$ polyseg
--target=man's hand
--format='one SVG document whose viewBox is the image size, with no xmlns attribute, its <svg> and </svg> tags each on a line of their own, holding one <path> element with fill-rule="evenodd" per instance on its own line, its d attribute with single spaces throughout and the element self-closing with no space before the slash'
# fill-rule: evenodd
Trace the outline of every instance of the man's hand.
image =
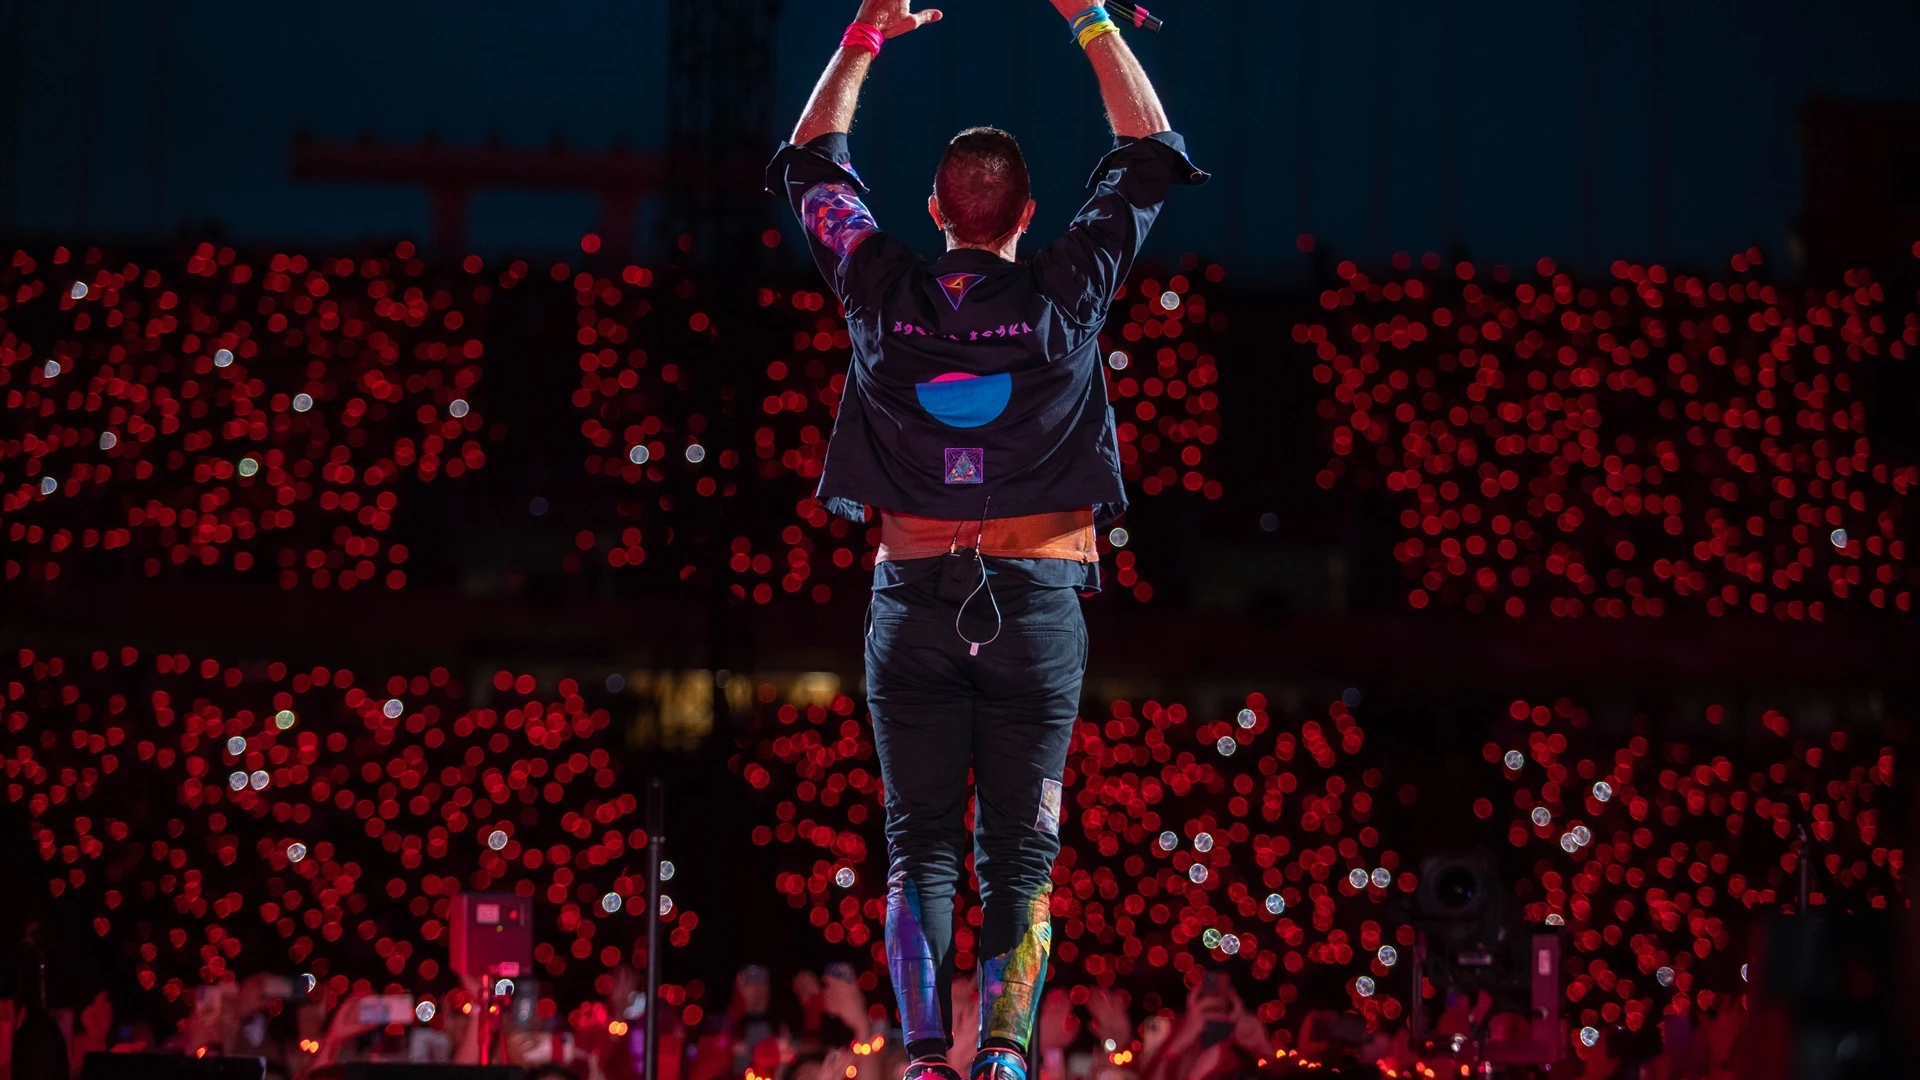
<svg viewBox="0 0 1920 1080">
<path fill-rule="evenodd" d="M 1171 126 L 1153 85 L 1120 35 L 1116 33 L 1098 36 L 1087 44 L 1085 51 L 1095 71 L 1114 134 L 1121 137 L 1141 138 L 1168 130 Z M 1093 4 L 1094 0 L 1051 0 L 1052 5 L 1062 17 L 1070 22 Z"/>
<path fill-rule="evenodd" d="M 941 20 L 943 13 L 938 9 L 930 9 L 916 13 L 911 11 L 911 0 L 863 0 L 856 21 L 869 23 L 879 28 L 884 36 L 889 39 L 898 37 L 921 27 Z"/>
<path fill-rule="evenodd" d="M 1094 1033 L 1103 1040 L 1113 1040 L 1118 1046 L 1129 1046 L 1133 1036 L 1133 1030 L 1125 999 L 1116 991 L 1095 987 L 1090 994 L 1087 1007 Z"/>
<path fill-rule="evenodd" d="M 856 1039 L 865 1040 L 870 1033 L 871 1020 L 868 1011 L 865 995 L 855 983 L 830 975 L 824 980 L 823 995 L 826 1012 L 838 1019 L 850 1029 Z"/>
</svg>

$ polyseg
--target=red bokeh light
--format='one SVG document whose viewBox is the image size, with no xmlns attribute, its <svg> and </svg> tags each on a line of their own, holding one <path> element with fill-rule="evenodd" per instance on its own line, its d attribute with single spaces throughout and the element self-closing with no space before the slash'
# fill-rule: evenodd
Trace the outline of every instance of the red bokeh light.
<svg viewBox="0 0 1920 1080">
<path fill-rule="evenodd" d="M 481 380 L 485 310 L 493 285 L 436 285 L 406 243 L 389 257 L 354 259 L 277 254 L 255 266 L 229 249 L 202 243 L 179 269 L 142 268 L 89 249 L 54 275 L 20 250 L 0 270 L 0 518 L 4 518 L 5 580 L 53 581 L 67 570 L 135 564 L 146 578 L 197 566 L 273 575 L 283 588 L 403 587 L 406 551 L 383 538 L 397 513 L 400 480 L 454 478 L 486 464 L 483 440 L 504 438 L 504 428 L 487 429 L 474 398 Z"/>
<path fill-rule="evenodd" d="M 1747 612 L 1787 620 L 1822 620 L 1838 606 L 1909 612 L 1920 573 L 1907 552 L 1906 502 L 1920 485 L 1920 467 L 1890 459 L 1867 439 L 1863 365 L 1878 356 L 1903 361 L 1920 348 L 1920 311 L 1890 309 L 1884 288 L 1862 270 L 1847 274 L 1846 288 L 1791 297 L 1758 277 L 1759 252 L 1734 258 L 1734 281 L 1707 281 L 1657 267 L 1616 263 L 1611 286 L 1583 286 L 1542 259 L 1535 282 L 1472 284 L 1473 267 L 1462 262 L 1453 275 L 1373 280 L 1348 263 L 1339 267 L 1344 284 L 1320 298 L 1334 321 L 1296 325 L 1293 339 L 1314 353 L 1313 377 L 1329 389 L 1319 406 L 1333 452 L 1317 479 L 1321 487 L 1349 484 L 1397 505 L 1406 536 L 1394 551 L 1413 583 L 1408 604 L 1419 609 L 1435 599 L 1470 611 L 1541 612 L 1561 617 L 1662 616 L 1680 607 L 1716 616 Z"/>
</svg>

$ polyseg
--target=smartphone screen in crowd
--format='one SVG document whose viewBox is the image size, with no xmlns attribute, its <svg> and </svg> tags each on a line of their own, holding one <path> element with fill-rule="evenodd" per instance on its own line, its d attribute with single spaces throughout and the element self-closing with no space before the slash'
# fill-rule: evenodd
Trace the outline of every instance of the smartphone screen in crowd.
<svg viewBox="0 0 1920 1080">
<path fill-rule="evenodd" d="M 394 1024 L 410 1025 L 416 1020 L 414 997 L 402 994 L 373 995 L 361 999 L 358 1006 L 360 1023 L 368 1025 L 379 1026 Z"/>
</svg>

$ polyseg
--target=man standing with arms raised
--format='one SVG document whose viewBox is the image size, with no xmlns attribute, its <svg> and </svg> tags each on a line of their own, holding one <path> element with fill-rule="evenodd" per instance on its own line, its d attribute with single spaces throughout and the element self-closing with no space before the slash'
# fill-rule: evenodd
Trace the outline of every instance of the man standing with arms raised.
<svg viewBox="0 0 1920 1080">
<path fill-rule="evenodd" d="M 1201 182 L 1146 75 L 1102 6 L 1053 0 L 1094 70 L 1118 145 L 1097 166 L 1092 194 L 1063 237 L 1017 262 L 1017 248 L 1035 213 L 1026 162 L 1012 135 L 980 127 L 956 135 L 939 162 L 928 207 L 948 250 L 931 264 L 879 229 L 849 158 L 847 137 L 862 84 L 886 41 L 940 21 L 941 11 L 912 12 L 909 0 L 865 0 L 821 78 L 790 140 L 769 168 L 769 189 L 787 196 L 805 229 L 813 256 L 845 310 L 853 354 L 818 493 L 830 510 L 860 522 L 877 510 L 881 526 L 866 644 L 867 695 L 885 787 L 890 864 L 886 948 L 915 1080 L 959 1080 L 948 1062 L 953 896 L 964 869 L 969 768 L 978 794 L 974 849 L 982 901 L 980 1016 L 973 1080 L 1023 1080 L 1050 948 L 1050 869 L 1059 849 L 1064 768 L 1086 663 L 1086 632 L 1078 597 L 1099 585 L 1095 530 L 1126 508 L 1114 422 L 1107 398 L 1097 334 L 1171 186 Z"/>
</svg>

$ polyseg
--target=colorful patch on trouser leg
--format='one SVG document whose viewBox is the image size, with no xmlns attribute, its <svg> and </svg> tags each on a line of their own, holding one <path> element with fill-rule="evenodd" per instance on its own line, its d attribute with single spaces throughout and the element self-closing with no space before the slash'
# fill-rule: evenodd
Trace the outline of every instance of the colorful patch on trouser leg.
<svg viewBox="0 0 1920 1080">
<path fill-rule="evenodd" d="M 981 964 L 981 1041 L 996 1038 L 1011 1041 L 1022 1047 L 1031 1046 L 1031 1035 L 1037 1016 L 1050 948 L 1050 900 L 1052 889 L 1050 884 L 1042 886 L 1029 900 L 1026 928 L 1016 945 L 1009 951 L 987 959 Z"/>
<path fill-rule="evenodd" d="M 904 870 L 896 870 L 890 875 L 886 927 L 886 946 L 890 974 L 895 990 L 906 1043 L 934 1040 L 944 1043 L 951 1041 L 941 1014 L 938 984 L 938 964 L 923 928 L 920 899 L 917 886 Z"/>
<path fill-rule="evenodd" d="M 1060 823 L 1063 787 L 1060 781 L 1049 778 L 1042 780 L 1039 807 L 1034 827 L 1037 831 L 1054 836 L 1058 835 Z"/>
</svg>

